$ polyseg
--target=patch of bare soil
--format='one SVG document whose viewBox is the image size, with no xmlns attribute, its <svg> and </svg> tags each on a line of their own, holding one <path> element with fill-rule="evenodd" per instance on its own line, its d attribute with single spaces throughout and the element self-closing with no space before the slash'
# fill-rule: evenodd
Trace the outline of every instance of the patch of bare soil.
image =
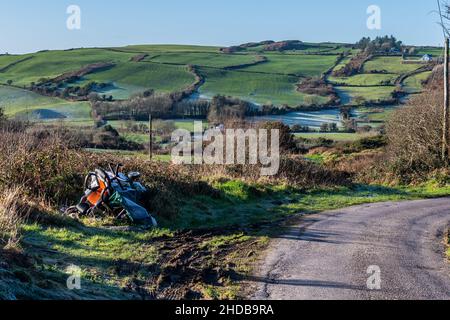
<svg viewBox="0 0 450 320">
<path fill-rule="evenodd" d="M 125 291 L 139 295 L 143 299 L 159 299 L 172 300 L 187 299 L 192 300 L 205 299 L 202 289 L 206 285 L 225 288 L 231 283 L 245 278 L 245 274 L 240 273 L 237 269 L 241 267 L 242 259 L 250 260 L 263 245 L 255 238 L 241 242 L 225 244 L 216 247 L 204 246 L 216 236 L 224 236 L 224 231 L 215 230 L 211 231 L 195 231 L 181 232 L 172 237 L 164 237 L 154 240 L 160 254 L 160 259 L 155 265 L 147 266 L 147 273 L 154 275 L 144 282 L 134 278 L 127 284 Z M 129 276 L 141 270 L 141 266 L 131 265 L 125 261 L 119 261 L 115 267 L 119 274 Z"/>
</svg>

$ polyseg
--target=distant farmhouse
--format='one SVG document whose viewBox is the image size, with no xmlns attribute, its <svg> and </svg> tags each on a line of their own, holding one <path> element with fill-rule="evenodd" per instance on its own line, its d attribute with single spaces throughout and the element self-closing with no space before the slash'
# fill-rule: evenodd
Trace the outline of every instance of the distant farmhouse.
<svg viewBox="0 0 450 320">
<path fill-rule="evenodd" d="M 421 59 L 421 61 L 425 62 L 429 62 L 433 61 L 433 56 L 430 54 L 425 54 Z"/>
</svg>

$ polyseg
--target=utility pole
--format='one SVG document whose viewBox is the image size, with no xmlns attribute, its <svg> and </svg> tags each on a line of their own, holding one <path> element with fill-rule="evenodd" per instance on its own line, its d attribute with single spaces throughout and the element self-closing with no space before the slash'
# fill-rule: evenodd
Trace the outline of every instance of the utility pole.
<svg viewBox="0 0 450 320">
<path fill-rule="evenodd" d="M 446 163 L 448 163 L 449 151 L 449 122 L 450 102 L 449 97 L 450 99 L 449 84 L 449 41 L 450 43 L 449 37 L 445 37 L 445 42 L 444 67 L 444 109 L 443 130 L 442 153 L 442 160 Z"/>
<path fill-rule="evenodd" d="M 149 147 L 149 152 L 150 160 L 154 159 L 153 158 L 153 119 L 151 113 L 149 116 L 149 134 L 150 138 Z"/>
</svg>

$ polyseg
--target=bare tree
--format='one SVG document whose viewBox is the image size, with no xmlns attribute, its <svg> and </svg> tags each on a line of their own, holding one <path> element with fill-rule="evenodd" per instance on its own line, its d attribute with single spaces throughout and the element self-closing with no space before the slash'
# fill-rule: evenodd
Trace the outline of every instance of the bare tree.
<svg viewBox="0 0 450 320">
<path fill-rule="evenodd" d="M 441 155 L 443 162 L 448 163 L 449 157 L 449 142 L 450 138 L 449 129 L 450 107 L 450 101 L 449 78 L 449 63 L 450 27 L 450 6 L 447 0 L 437 0 L 438 10 L 439 15 L 440 19 L 440 24 L 442 28 L 445 41 L 445 47 L 444 70 L 444 108 L 442 125 L 443 129 Z"/>
<path fill-rule="evenodd" d="M 439 24 L 442 28 L 445 39 L 450 37 L 450 3 L 446 0 L 436 0 L 438 9 L 437 13 L 439 14 L 439 18 L 440 18 Z"/>
<path fill-rule="evenodd" d="M 397 109 L 392 115 L 386 123 L 386 127 L 388 142 L 388 157 L 390 160 L 387 166 L 399 177 L 407 178 L 413 175 L 425 175 L 435 169 L 442 167 L 440 138 L 442 137 L 442 113 L 441 109 L 442 101 L 442 97 L 440 93 L 436 91 L 428 91 L 411 99 L 405 107 Z"/>
</svg>

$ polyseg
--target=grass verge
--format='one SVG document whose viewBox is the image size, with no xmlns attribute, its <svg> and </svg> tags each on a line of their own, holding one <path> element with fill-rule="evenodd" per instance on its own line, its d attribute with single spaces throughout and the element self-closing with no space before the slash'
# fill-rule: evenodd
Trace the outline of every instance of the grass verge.
<svg viewBox="0 0 450 320">
<path fill-rule="evenodd" d="M 250 273 L 259 253 L 266 248 L 271 237 L 282 231 L 281 226 L 286 219 L 302 213 L 306 214 L 371 202 L 407 200 L 450 195 L 450 187 L 439 187 L 435 182 L 417 187 L 394 188 L 378 186 L 363 186 L 303 191 L 284 186 L 272 186 L 250 185 L 237 180 L 215 182 L 214 187 L 221 193 L 221 197 L 193 197 L 183 199 L 181 213 L 177 218 L 162 220 L 162 229 L 148 231 L 116 225 L 108 219 L 85 219 L 79 222 L 62 219 L 56 214 L 47 214 L 47 218 L 36 221 L 31 220 L 22 227 L 22 251 L 0 265 L 0 298 L 37 299 L 175 299 L 240 299 L 240 282 Z M 81 277 L 81 290 L 67 291 L 66 282 L 74 265 L 79 268 Z M 9 256 L 11 252 L 1 251 L 0 255 Z"/>
</svg>

